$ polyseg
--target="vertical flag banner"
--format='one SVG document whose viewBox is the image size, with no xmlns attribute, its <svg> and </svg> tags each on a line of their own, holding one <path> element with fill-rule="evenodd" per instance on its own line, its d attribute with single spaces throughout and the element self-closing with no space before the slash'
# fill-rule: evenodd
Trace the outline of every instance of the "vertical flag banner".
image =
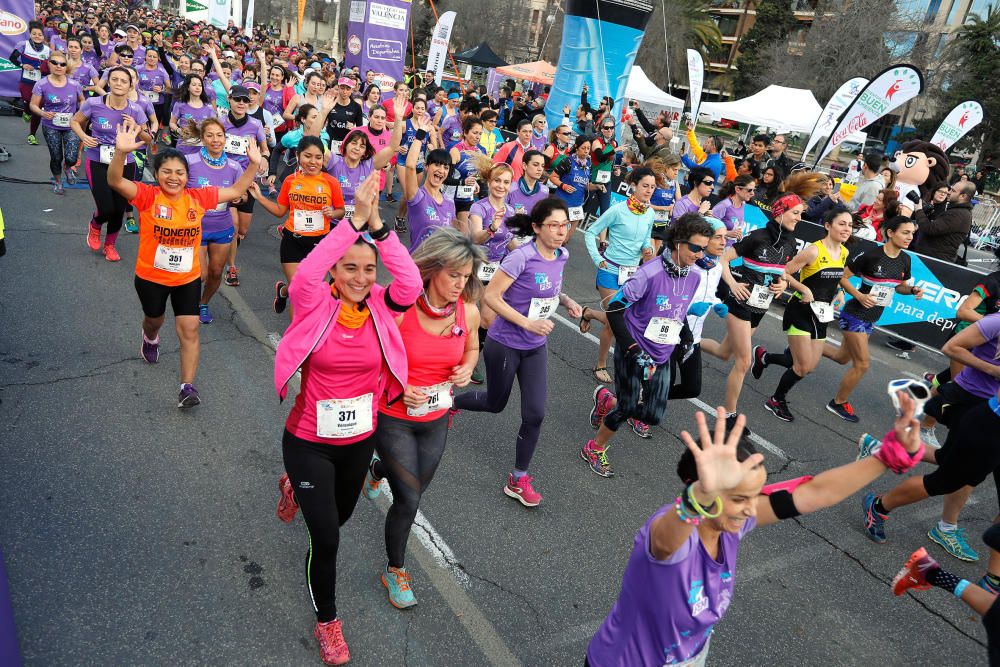
<svg viewBox="0 0 1000 667">
<path fill-rule="evenodd" d="M 452 11 L 447 11 L 440 15 L 439 19 L 434 28 L 429 51 L 426 71 L 433 71 L 435 83 L 440 86 L 447 57 L 447 53 L 456 13 Z"/>
<path fill-rule="evenodd" d="M 220 28 L 227 28 L 231 15 L 231 4 L 232 0 L 209 0 L 209 21 L 211 25 Z"/>
<path fill-rule="evenodd" d="M 556 127 L 562 119 L 562 109 L 566 105 L 575 110 L 580 102 L 580 96 L 584 85 L 588 86 L 588 102 L 596 109 L 602 97 L 609 96 L 614 100 L 615 116 L 621 111 L 624 100 L 625 89 L 653 7 L 649 0 L 566 0 L 560 55 L 552 88 L 545 110 L 549 127 Z"/>
<path fill-rule="evenodd" d="M 698 51 L 691 49 L 687 49 L 687 57 L 689 80 L 689 97 L 692 122 L 697 123 L 703 85 L 704 71 L 704 65 L 702 57 Z"/>
<path fill-rule="evenodd" d="M 249 0 L 249 2 L 245 19 L 244 32 L 248 35 L 252 35 L 253 28 L 254 14 L 254 4 L 255 0 Z"/>
<path fill-rule="evenodd" d="M 874 122 L 918 95 L 923 91 L 923 78 L 920 70 L 911 65 L 903 64 L 891 66 L 875 77 L 862 89 L 858 96 L 844 112 L 816 160 L 816 165 L 831 151 L 851 134 L 862 130 Z"/>
<path fill-rule="evenodd" d="M 385 99 L 392 98 L 395 82 L 403 78 L 411 4 L 410 0 L 368 0 L 360 70 L 363 76 L 368 70 L 373 70 L 375 74 L 374 83 L 379 86 Z"/>
<path fill-rule="evenodd" d="M 930 141 L 946 152 L 958 141 L 983 120 L 984 111 L 981 105 L 975 101 L 966 101 L 955 107 L 944 120 Z"/>
<path fill-rule="evenodd" d="M 20 98 L 19 85 L 21 77 L 21 68 L 13 64 L 8 57 L 15 47 L 28 38 L 28 22 L 35 19 L 34 5 L 32 0 L 4 0 L 3 7 L 0 11 L 0 97 L 15 97 Z"/>
<path fill-rule="evenodd" d="M 363 42 L 367 12 L 367 0 L 350 0 L 347 39 L 345 49 L 345 63 L 348 68 L 356 67 L 361 68 Z"/>
<path fill-rule="evenodd" d="M 302 26 L 305 10 L 306 4 L 306 0 L 298 0 L 297 11 L 297 39 L 301 39 Z"/>
<path fill-rule="evenodd" d="M 828 137 L 840 118 L 841 114 L 857 97 L 869 80 L 863 77 L 855 77 L 842 84 L 827 103 L 817 121 L 807 143 L 802 159 L 805 162 L 810 151 L 814 148 L 821 138 Z"/>
<path fill-rule="evenodd" d="M 198 0 L 183 0 L 182 8 L 182 15 L 187 19 L 194 22 L 207 22 L 209 10 L 207 4 Z"/>
</svg>

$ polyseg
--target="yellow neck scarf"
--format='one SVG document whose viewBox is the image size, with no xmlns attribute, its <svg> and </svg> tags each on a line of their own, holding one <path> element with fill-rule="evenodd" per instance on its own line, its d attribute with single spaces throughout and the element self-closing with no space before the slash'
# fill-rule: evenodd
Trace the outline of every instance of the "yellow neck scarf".
<svg viewBox="0 0 1000 667">
<path fill-rule="evenodd" d="M 339 310 L 337 319 L 338 323 L 349 329 L 360 329 L 371 315 L 371 310 L 363 304 L 354 304 L 341 300 L 341 306 Z M 331 286 L 331 291 L 335 298 L 341 298 L 335 287 Z"/>
</svg>

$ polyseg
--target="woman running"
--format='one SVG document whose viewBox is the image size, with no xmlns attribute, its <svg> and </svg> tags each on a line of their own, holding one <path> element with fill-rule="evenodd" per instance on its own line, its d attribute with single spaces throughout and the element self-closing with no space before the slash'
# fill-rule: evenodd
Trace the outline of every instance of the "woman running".
<svg viewBox="0 0 1000 667">
<path fill-rule="evenodd" d="M 170 102 L 171 80 L 165 69 L 160 63 L 160 55 L 157 49 L 153 47 L 146 49 L 143 63 L 137 67 L 138 83 L 138 90 L 153 106 L 159 126 L 167 126 L 170 119 Z"/>
<path fill-rule="evenodd" d="M 568 208 L 571 224 L 570 237 L 584 218 L 584 205 L 586 199 L 592 191 L 605 191 L 605 185 L 590 182 L 591 166 L 590 158 L 591 150 L 591 142 L 588 136 L 578 135 L 574 141 L 569 155 L 559 155 L 553 163 L 549 182 L 556 186 L 556 195 L 565 202 Z"/>
<path fill-rule="evenodd" d="M 65 195 L 62 183 L 63 171 L 70 186 L 76 183 L 75 167 L 79 159 L 80 139 L 70 127 L 72 119 L 84 101 L 81 86 L 66 76 L 67 56 L 61 51 L 52 51 L 48 63 L 51 73 L 35 83 L 30 97 L 29 108 L 33 114 L 41 118 L 42 133 L 49 151 L 53 194 Z"/>
<path fill-rule="evenodd" d="M 771 202 L 776 201 L 782 192 L 782 183 L 784 179 L 784 174 L 780 168 L 776 166 L 767 166 L 761 173 L 758 186 L 753 197 L 751 198 L 750 203 L 755 206 L 768 215 L 772 214 L 771 207 Z"/>
<path fill-rule="evenodd" d="M 469 235 L 469 212 L 479 193 L 479 172 L 476 166 L 479 154 L 485 156 L 485 151 L 479 144 L 483 125 L 478 117 L 470 115 L 462 123 L 461 139 L 450 148 L 449 153 L 454 166 L 449 176 L 446 193 L 453 196 L 460 230 Z"/>
<path fill-rule="evenodd" d="M 143 145 L 136 137 L 145 131 L 130 118 L 124 118 L 117 133 L 114 154 L 107 168 L 107 184 L 120 196 L 132 202 L 139 212 L 140 220 L 139 242 L 134 282 L 143 310 L 141 356 L 148 363 L 157 363 L 159 351 L 159 331 L 163 324 L 167 301 L 171 301 L 180 347 L 180 390 L 178 396 L 178 408 L 191 408 L 201 403 L 199 393 L 193 385 L 200 357 L 198 307 L 201 296 L 201 270 L 198 250 L 202 233 L 202 219 L 205 212 L 215 209 L 221 201 L 229 201 L 242 195 L 251 184 L 255 171 L 249 168 L 231 187 L 188 188 L 188 163 L 182 154 L 171 148 L 160 149 L 153 162 L 153 175 L 157 182 L 156 187 L 133 181 L 124 175 L 125 160 L 128 154 Z M 262 158 L 254 147 L 247 156 L 254 168 Z"/>
<path fill-rule="evenodd" d="M 361 102 L 363 119 L 366 123 L 370 122 L 371 115 L 373 111 L 381 106 L 382 91 L 380 87 L 372 83 L 363 93 Z"/>
<path fill-rule="evenodd" d="M 407 209 L 411 253 L 439 227 L 452 227 L 456 219 L 455 202 L 444 194 L 444 184 L 452 168 L 452 161 L 448 152 L 440 148 L 431 150 L 426 154 L 425 163 L 426 176 L 421 186 L 416 168 L 423 151 L 423 144 L 433 130 L 427 115 L 418 118 L 414 116 L 414 125 L 417 129 L 405 160 L 401 181 Z M 402 123 L 394 126 L 394 137 L 401 137 Z M 399 144 L 398 140 L 394 138 L 394 145 Z"/>
<path fill-rule="evenodd" d="M 712 208 L 709 199 L 714 189 L 716 180 L 710 169 L 703 167 L 695 167 L 688 172 L 688 182 L 690 189 L 688 193 L 675 202 L 671 214 L 671 219 L 675 220 L 688 213 L 698 213 L 702 215 L 708 214 Z"/>
<path fill-rule="evenodd" d="M 455 408 L 481 412 L 501 413 L 506 406 L 516 378 L 521 394 L 521 422 L 516 441 L 514 468 L 508 476 L 503 492 L 526 507 L 537 507 L 543 498 L 533 487 L 533 477 L 527 473 L 537 444 L 544 415 L 547 393 L 547 337 L 555 327 L 550 319 L 561 303 L 572 318 L 581 317 L 581 307 L 561 290 L 564 270 L 569 254 L 563 246 L 570 225 L 566 206 L 561 200 L 549 198 L 536 205 L 529 216 L 517 215 L 506 221 L 510 228 L 528 234 L 523 228 L 530 224 L 534 238 L 532 242 L 509 253 L 492 279 L 483 300 L 497 315 L 487 335 L 484 356 L 488 390 L 464 393 L 455 398 Z"/>
<path fill-rule="evenodd" d="M 211 103 L 205 90 L 203 78 L 197 74 L 194 73 L 187 75 L 175 93 L 175 101 L 171 110 L 168 122 L 170 129 L 174 136 L 178 138 L 177 148 L 182 154 L 189 155 L 198 153 L 203 145 L 200 139 L 200 134 L 191 134 L 185 138 L 181 136 L 191 123 L 200 126 L 202 122 L 210 118 L 216 118 L 215 110 Z"/>
<path fill-rule="evenodd" d="M 654 214 L 654 220 L 652 238 L 654 253 L 658 253 L 661 247 L 669 225 L 675 203 L 681 199 L 680 188 L 677 178 L 681 163 L 680 157 L 673 154 L 668 154 L 663 156 L 655 157 L 647 161 L 644 165 L 653 170 L 657 178 L 657 186 L 650 200 L 650 204 Z"/>
<path fill-rule="evenodd" d="M 67 75 L 70 80 L 76 82 L 85 94 L 99 94 L 99 83 L 100 77 L 98 72 L 91 62 L 84 58 L 84 53 L 82 38 L 78 37 L 71 37 L 67 39 L 66 47 Z"/>
<path fill-rule="evenodd" d="M 649 426 L 659 424 L 665 411 L 671 386 L 670 361 L 675 346 L 679 344 L 686 315 L 701 282 L 701 276 L 690 269 L 703 255 L 713 231 L 711 226 L 698 214 L 690 214 L 675 222 L 669 229 L 660 259 L 646 262 L 612 294 L 605 313 L 615 337 L 615 394 L 600 384 L 594 393 L 594 408 L 591 414 L 591 425 L 598 428 L 598 433 L 582 447 L 580 455 L 593 472 L 603 477 L 610 477 L 614 474 L 606 452 L 610 440 L 627 419 L 642 424 L 647 438 Z"/>
<path fill-rule="evenodd" d="M 600 129 L 600 134 L 591 141 L 592 152 L 591 159 L 592 164 L 591 179 L 592 183 L 604 186 L 610 183 L 618 145 L 615 136 L 615 123 L 610 115 L 598 121 Z M 595 216 L 605 214 L 611 207 L 610 193 L 605 189 L 596 191 L 587 199 L 587 213 Z"/>
<path fill-rule="evenodd" d="M 387 112 L 384 107 L 379 106 L 370 110 L 367 120 L 368 124 L 359 129 L 367 135 L 368 139 L 376 154 L 390 146 L 392 137 L 392 130 L 387 127 Z M 387 177 L 387 172 L 395 166 L 397 150 L 394 149 L 388 164 L 383 167 L 380 174 L 380 191 L 385 192 L 389 202 L 394 203 L 396 199 L 390 198 L 391 192 L 386 189 L 387 179 L 391 186 L 391 181 Z"/>
<path fill-rule="evenodd" d="M 742 237 L 744 233 L 745 222 L 744 215 L 746 204 L 750 202 L 756 191 L 756 183 L 752 176 L 743 175 L 726 182 L 720 193 L 720 200 L 712 210 L 712 216 L 723 221 L 727 228 L 727 245 L 732 245 Z"/>
<path fill-rule="evenodd" d="M 860 420 L 849 400 L 852 391 L 870 368 L 869 338 L 877 321 L 896 293 L 922 298 L 923 289 L 912 284 L 911 257 L 904 251 L 912 241 L 917 226 L 908 217 L 896 216 L 883 222 L 882 230 L 886 237 L 885 244 L 867 251 L 848 262 L 840 284 L 850 297 L 840 314 L 838 322 L 843 338 L 841 346 L 825 345 L 823 355 L 842 365 L 852 363 L 841 381 L 836 395 L 826 406 L 828 410 L 848 422 L 855 423 Z M 855 275 L 861 279 L 860 289 L 855 288 L 849 281 Z"/>
<path fill-rule="evenodd" d="M 686 430 L 681 435 L 686 447 L 676 470 L 685 488 L 674 501 L 658 510 L 638 532 L 622 580 L 621 593 L 589 645 L 585 664 L 591 667 L 674 664 L 697 667 L 706 665 L 713 628 L 724 616 L 733 598 L 737 556 L 741 540 L 756 526 L 768 525 L 835 505 L 870 484 L 889 469 L 901 475 L 919 462 L 923 449 L 919 439 L 913 401 L 905 395 L 900 400 L 904 410 L 875 456 L 794 480 L 765 487 L 766 475 L 762 457 L 742 434 L 743 416 L 727 434 L 725 409 L 718 408 L 714 433 L 710 433 L 704 413 L 696 413 L 700 446 Z"/>
<path fill-rule="evenodd" d="M 526 214 L 531 212 L 536 204 L 549 196 L 548 189 L 542 184 L 541 180 L 546 169 L 547 161 L 543 153 L 533 150 L 525 152 L 522 159 L 523 171 L 522 175 L 512 187 L 508 199 L 508 204 L 512 206 L 516 214 Z"/>
<path fill-rule="evenodd" d="M 422 289 L 421 275 L 403 246 L 377 214 L 378 175 L 372 173 L 356 188 L 355 217 L 335 226 L 301 263 L 288 292 L 295 315 L 276 351 L 274 379 L 279 398 L 285 398 L 290 380 L 301 368 L 301 387 L 285 424 L 282 446 L 285 473 L 279 479 L 278 517 L 290 522 L 299 506 L 308 529 L 307 584 L 317 621 L 313 629 L 325 664 L 344 665 L 351 659 L 336 605 L 337 555 L 341 528 L 350 517 L 360 496 L 375 444 L 379 402 L 384 393 L 389 404 L 403 399 L 408 382 L 407 359 L 403 338 L 394 320 L 413 306 Z M 394 278 L 386 289 L 375 281 L 379 258 Z M 332 290 L 326 279 L 333 274 Z"/>
<path fill-rule="evenodd" d="M 392 503 L 385 520 L 386 566 L 380 577 L 392 605 L 401 609 L 417 604 L 412 588 L 411 576 L 404 566 L 406 545 L 422 496 L 433 478 L 446 446 L 453 387 L 467 387 L 479 355 L 478 335 L 479 315 L 475 303 L 481 295 L 482 288 L 475 276 L 483 260 L 483 251 L 455 229 L 441 229 L 432 234 L 412 256 L 420 272 L 424 293 L 417 298 L 417 306 L 395 319 L 407 347 L 408 383 L 402 400 L 389 404 L 383 394 L 380 403 L 375 445 L 377 456 L 372 460 L 364 488 L 367 497 L 373 499 L 380 492 L 380 479 L 387 478 L 392 492 Z"/>
<path fill-rule="evenodd" d="M 325 121 L 327 115 L 331 109 L 330 96 L 326 95 L 327 87 L 326 81 L 319 72 L 312 70 L 305 76 L 305 94 L 295 94 L 286 105 L 281 115 L 287 121 L 293 121 L 297 110 L 301 105 L 310 104 L 318 110 Z"/>
<path fill-rule="evenodd" d="M 89 225 L 87 245 L 94 252 L 102 251 L 105 259 L 112 262 L 120 261 L 120 256 L 115 247 L 117 237 L 121 229 L 128 200 L 108 185 L 108 166 L 116 152 L 116 129 L 126 118 L 139 127 L 147 122 L 147 116 L 140 106 L 127 98 L 131 85 L 131 75 L 128 69 L 121 67 L 112 67 L 106 75 L 110 91 L 106 96 L 87 98 L 71 121 L 71 127 L 85 148 L 86 172 L 96 208 Z M 125 157 L 124 178 L 131 181 L 135 176 L 134 158 L 131 153 Z M 152 144 L 152 136 L 144 129 L 138 136 L 142 140 Z M 106 224 L 106 234 L 102 250 L 101 237 L 101 226 Z M 89 124 L 90 135 L 85 132 L 84 124 Z"/>
<path fill-rule="evenodd" d="M 403 134 L 396 158 L 396 176 L 401 188 L 403 183 L 406 159 L 408 155 L 410 145 L 415 141 L 418 130 L 415 123 L 416 119 L 423 119 L 424 125 L 428 128 L 432 127 L 430 120 L 427 116 L 426 100 L 419 98 L 412 103 L 412 115 L 401 122 L 397 119 L 396 124 L 403 124 Z M 437 143 L 437 134 L 433 132 L 425 133 L 419 144 L 417 162 L 415 168 L 418 179 L 424 171 L 427 152 L 439 147 Z M 406 196 L 400 198 L 395 219 L 395 227 L 397 232 L 407 232 L 406 207 Z M 392 128 L 395 132 L 395 123 Z"/>
<path fill-rule="evenodd" d="M 789 422 L 794 421 L 786 400 L 787 393 L 801 380 L 814 371 L 823 355 L 828 325 L 844 302 L 844 294 L 840 285 L 848 257 L 848 251 L 844 244 L 850 239 L 853 228 L 853 215 L 842 205 L 827 210 L 823 220 L 827 233 L 823 239 L 809 244 L 790 261 L 784 270 L 788 276 L 798 273 L 800 278 L 788 280 L 795 291 L 785 307 L 782 326 L 788 340 L 788 348 L 780 355 L 768 353 L 764 346 L 754 346 L 751 373 L 758 380 L 770 364 L 786 368 L 775 391 L 763 406 L 777 418 Z"/>
<path fill-rule="evenodd" d="M 38 21 L 30 21 L 28 25 L 28 39 L 16 46 L 10 55 L 10 62 L 15 66 L 20 68 L 21 73 L 19 85 L 20 94 L 25 106 L 23 118 L 26 122 L 30 122 L 27 143 L 31 145 L 38 145 L 36 134 L 42 118 L 30 111 L 30 103 L 34 86 L 48 71 L 47 63 L 51 54 L 51 49 L 46 43 L 42 23 Z"/>
</svg>

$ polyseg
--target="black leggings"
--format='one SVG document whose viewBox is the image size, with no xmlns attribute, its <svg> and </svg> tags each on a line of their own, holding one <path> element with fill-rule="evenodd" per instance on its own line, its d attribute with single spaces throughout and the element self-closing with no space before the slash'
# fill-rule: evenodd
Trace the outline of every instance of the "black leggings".
<svg viewBox="0 0 1000 667">
<path fill-rule="evenodd" d="M 284 468 L 291 482 L 295 498 L 301 509 L 309 533 L 309 549 L 306 556 L 306 578 L 317 619 L 321 623 L 333 620 L 337 617 L 336 602 L 336 564 L 340 529 L 349 519 L 358 500 L 374 447 L 375 439 L 374 433 L 362 441 L 348 445 L 334 445 L 312 442 L 299 438 L 285 429 L 282 442 Z"/>
<path fill-rule="evenodd" d="M 616 406 L 604 417 L 603 424 L 615 432 L 629 418 L 633 418 L 651 426 L 659 425 L 666 408 L 671 386 L 671 374 L 670 363 L 665 363 L 657 367 L 653 375 L 648 381 L 643 379 L 638 365 L 627 360 L 622 345 L 616 345 L 614 355 Z"/>
<path fill-rule="evenodd" d="M 456 397 L 455 407 L 464 410 L 500 413 L 506 408 L 516 376 L 521 394 L 521 422 L 516 443 L 515 470 L 527 471 L 538 442 L 541 425 L 544 418 L 547 392 L 547 345 L 530 350 L 519 350 L 508 347 L 488 337 L 483 354 L 487 379 L 487 391 L 467 392 Z"/>
<path fill-rule="evenodd" d="M 376 450 L 381 460 L 375 467 L 376 476 L 387 478 L 393 495 L 393 501 L 386 518 L 385 529 L 385 540 L 388 563 L 391 567 L 403 568 L 407 540 L 416 516 L 420 499 L 433 478 L 445 448 L 448 430 L 447 426 L 448 418 L 447 413 L 436 420 L 424 422 L 412 421 L 381 414 L 376 432 Z"/>
<path fill-rule="evenodd" d="M 937 469 L 923 477 L 923 486 L 930 496 L 946 495 L 967 486 L 977 486 L 992 472 L 1000 503 L 1000 446 L 995 437 L 984 437 L 984 434 L 997 433 L 1000 428 L 1000 416 L 996 415 L 985 398 L 976 403 L 963 406 L 960 417 L 949 428 L 948 436 L 942 448 L 936 453 Z"/>
<path fill-rule="evenodd" d="M 80 138 L 71 130 L 46 127 L 42 125 L 42 132 L 50 154 L 50 173 L 57 179 L 61 179 L 63 167 L 70 168 L 77 164 L 79 158 Z"/>
<path fill-rule="evenodd" d="M 692 352 L 686 360 L 682 360 L 685 349 L 681 346 L 676 346 L 670 360 L 671 384 L 669 394 L 669 400 L 697 398 L 700 394 L 702 386 L 702 358 L 700 344 L 695 344 Z"/>
<path fill-rule="evenodd" d="M 104 164 L 99 161 L 87 160 L 86 165 L 87 177 L 96 206 L 91 223 L 94 228 L 107 223 L 107 235 L 117 235 L 122 226 L 127 204 L 127 200 L 111 188 L 107 182 L 108 165 Z M 124 179 L 134 180 L 135 168 L 134 164 L 124 164 Z"/>
</svg>

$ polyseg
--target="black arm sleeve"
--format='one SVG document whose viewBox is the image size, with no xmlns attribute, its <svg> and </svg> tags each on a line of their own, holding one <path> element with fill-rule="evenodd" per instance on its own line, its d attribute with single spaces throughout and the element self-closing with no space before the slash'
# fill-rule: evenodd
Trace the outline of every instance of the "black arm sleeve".
<svg viewBox="0 0 1000 667">
<path fill-rule="evenodd" d="M 796 508 L 792 494 L 786 490 L 781 490 L 768 495 L 772 510 L 777 518 L 781 520 L 797 517 L 801 514 Z"/>
<path fill-rule="evenodd" d="M 652 124 L 647 118 L 641 108 L 637 107 L 634 110 L 637 119 L 639 123 L 647 133 L 653 133 L 656 129 Z"/>
<path fill-rule="evenodd" d="M 174 75 L 175 71 L 171 63 L 169 58 L 163 57 L 165 58 L 161 58 L 161 63 L 168 74 L 172 79 Z"/>
<path fill-rule="evenodd" d="M 600 150 L 594 153 L 594 160 L 599 163 L 603 163 L 608 161 L 613 160 L 616 152 L 616 150 L 606 151 L 607 145 Z"/>
<path fill-rule="evenodd" d="M 636 344 L 626 325 L 624 317 L 624 308 L 616 306 L 622 306 L 626 304 L 619 292 L 619 296 L 608 306 L 614 308 L 606 312 L 607 319 L 616 339 L 616 345 L 621 346 L 623 351 L 627 352 L 630 348 Z"/>
<path fill-rule="evenodd" d="M 10 61 L 15 65 L 19 67 L 21 66 L 20 59 L 21 52 L 18 49 L 14 49 L 11 53 L 10 57 Z"/>
</svg>

